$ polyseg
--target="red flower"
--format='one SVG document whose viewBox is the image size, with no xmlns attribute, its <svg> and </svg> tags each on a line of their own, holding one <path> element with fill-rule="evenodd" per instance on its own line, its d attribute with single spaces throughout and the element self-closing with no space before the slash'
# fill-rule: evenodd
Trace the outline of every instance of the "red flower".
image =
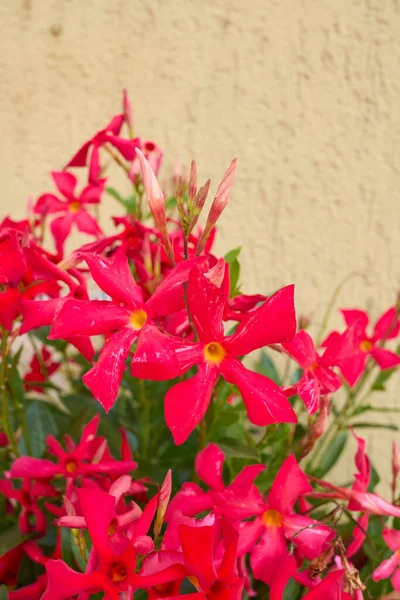
<svg viewBox="0 0 400 600">
<path fill-rule="evenodd" d="M 297 418 L 286 397 L 273 381 L 244 367 L 237 357 L 251 352 L 268 344 L 289 341 L 294 335 L 296 325 L 292 285 L 278 291 L 243 321 L 232 336 L 224 336 L 222 319 L 227 296 L 194 266 L 188 278 L 188 306 L 190 315 L 200 341 L 192 343 L 165 335 L 153 328 L 140 338 L 132 367 L 132 373 L 138 377 L 155 380 L 170 379 L 183 373 L 194 365 L 198 365 L 197 375 L 174 386 L 168 392 L 165 399 L 165 418 L 177 445 L 183 443 L 203 417 L 209 404 L 214 385 L 221 374 L 228 383 L 237 385 L 244 401 L 250 421 L 259 426 L 281 422 L 296 422 Z"/>
<path fill-rule="evenodd" d="M 257 507 L 263 507 L 262 497 L 254 483 L 254 479 L 265 469 L 264 465 L 255 464 L 246 466 L 236 477 L 230 485 L 226 486 L 222 477 L 222 473 L 225 456 L 216 444 L 210 444 L 196 456 L 195 467 L 198 477 L 212 489 L 205 492 L 197 485 L 193 483 L 184 483 L 180 491 L 175 496 L 168 507 L 167 516 L 168 520 L 176 510 L 187 516 L 194 516 L 206 510 L 212 510 L 215 514 L 224 516 L 233 520 L 239 520 L 247 518 L 257 513 Z"/>
<path fill-rule="evenodd" d="M 295 457 L 291 455 L 284 462 L 275 478 L 270 490 L 266 501 L 262 507 L 256 506 L 255 511 L 260 515 L 255 521 L 242 523 L 240 531 L 240 553 L 251 551 L 251 565 L 254 576 L 269 585 L 273 582 L 278 565 L 289 556 L 287 541 L 292 542 L 306 559 L 312 559 L 318 556 L 324 548 L 325 544 L 334 536 L 334 532 L 328 527 L 306 516 L 294 513 L 294 504 L 299 497 L 312 491 L 311 486 L 306 476 L 297 464 Z"/>
<path fill-rule="evenodd" d="M 102 290 L 111 297 L 112 301 L 89 301 L 67 300 L 56 317 L 51 330 L 50 339 L 68 338 L 74 336 L 105 334 L 108 338 L 95 365 L 82 379 L 108 413 L 115 402 L 125 366 L 125 361 L 135 340 L 147 332 L 153 319 L 180 309 L 184 305 L 182 283 L 186 280 L 193 263 L 181 263 L 167 276 L 147 302 L 143 302 L 142 291 L 133 278 L 126 256 L 118 253 L 109 259 L 96 255 L 85 254 L 84 258 L 89 266 L 93 279 Z"/>
<path fill-rule="evenodd" d="M 302 330 L 296 334 L 292 341 L 282 344 L 283 347 L 289 356 L 295 360 L 304 371 L 299 381 L 293 386 L 285 390 L 285 394 L 292 395 L 296 393 L 301 397 L 309 413 L 312 414 L 318 410 L 320 405 L 320 397 L 337 391 L 341 387 L 342 382 L 339 376 L 333 371 L 331 367 L 336 364 L 339 348 L 335 348 L 335 352 L 328 348 L 322 356 L 317 353 L 312 338 L 306 331 Z"/>
<path fill-rule="evenodd" d="M 64 213 L 52 221 L 50 227 L 56 244 L 57 252 L 62 256 L 64 243 L 70 232 L 73 225 L 75 224 L 79 231 L 90 235 L 99 236 L 102 232 L 96 220 L 87 212 L 86 207 L 93 204 L 98 204 L 104 188 L 104 182 L 97 186 L 91 185 L 86 186 L 78 196 L 75 191 L 77 180 L 73 174 L 65 172 L 51 172 L 55 184 L 64 200 L 60 200 L 57 196 L 47 193 L 40 196 L 34 208 L 35 212 L 43 217 L 49 214 Z"/>
<path fill-rule="evenodd" d="M 52 355 L 44 345 L 41 350 L 41 360 L 35 353 L 29 365 L 30 369 L 25 375 L 23 379 L 25 386 L 24 386 L 26 390 L 33 390 L 43 394 L 43 385 L 39 385 L 46 382 L 50 376 L 60 368 L 61 363 L 52 361 Z"/>
<path fill-rule="evenodd" d="M 110 600 L 119 600 L 121 592 L 136 589 L 143 586 L 150 587 L 151 583 L 157 584 L 164 583 L 176 578 L 177 573 L 182 573 L 182 568 L 179 564 L 177 569 L 173 567 L 153 576 L 143 577 L 135 574 L 136 559 L 138 552 L 136 548 L 141 537 L 146 535 L 154 516 L 157 506 L 158 497 L 156 496 L 147 504 L 137 525 L 132 539 L 126 541 L 125 549 L 118 553 L 114 551 L 109 542 L 110 525 L 115 514 L 115 497 L 99 490 L 85 488 L 77 491 L 79 501 L 90 535 L 96 555 L 95 569 L 84 573 L 77 573 L 60 560 L 54 561 L 49 561 L 46 565 L 48 580 L 48 587 L 41 600 L 62 600 L 83 592 L 97 592 L 104 591 Z"/>
<path fill-rule="evenodd" d="M 18 519 L 20 529 L 23 534 L 27 534 L 33 531 L 39 534 L 44 535 L 47 524 L 46 518 L 38 504 L 38 500 L 45 497 L 49 498 L 58 497 L 58 493 L 49 483 L 37 481 L 33 484 L 31 480 L 24 479 L 21 489 L 14 489 L 12 483 L 8 480 L 0 480 L 0 491 L 6 498 L 14 500 L 20 504 L 21 508 Z M 32 517 L 35 522 L 32 523 Z"/>
<path fill-rule="evenodd" d="M 382 370 L 394 367 L 400 365 L 400 356 L 387 349 L 381 347 L 381 343 L 389 339 L 393 339 L 398 336 L 400 328 L 400 321 L 395 308 L 391 308 L 384 312 L 375 324 L 372 335 L 368 336 L 367 329 L 369 321 L 369 317 L 367 313 L 361 310 L 341 310 L 347 326 L 353 329 L 354 343 L 351 355 L 350 357 L 337 362 L 344 377 L 350 386 L 354 386 L 361 376 L 364 370 L 368 356 L 371 356 L 377 364 Z M 336 342 L 340 334 L 333 332 L 322 344 L 329 349 Z"/>
<path fill-rule="evenodd" d="M 31 479 L 49 479 L 57 475 L 63 475 L 70 484 L 78 478 L 97 475 L 120 475 L 125 474 L 137 468 L 137 462 L 131 461 L 101 460 L 102 456 L 93 456 L 92 449 L 100 417 L 96 416 L 91 422 L 84 427 L 80 442 L 76 445 L 68 438 L 69 451 L 65 452 L 54 436 L 48 436 L 46 440 L 49 452 L 59 459 L 57 464 L 49 460 L 33 458 L 28 456 L 23 456 L 15 460 L 10 471 L 11 477 Z M 107 448 L 103 443 L 103 454 Z M 97 462 L 91 462 L 95 458 Z"/>
</svg>

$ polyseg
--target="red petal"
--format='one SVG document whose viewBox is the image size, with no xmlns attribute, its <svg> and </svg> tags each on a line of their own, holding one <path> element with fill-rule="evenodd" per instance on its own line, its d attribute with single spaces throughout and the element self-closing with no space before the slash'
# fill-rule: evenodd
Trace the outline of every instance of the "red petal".
<svg viewBox="0 0 400 600">
<path fill-rule="evenodd" d="M 225 305 L 227 299 L 216 286 L 209 281 L 200 271 L 198 267 L 194 267 L 191 272 L 188 279 L 188 306 L 190 315 L 195 328 L 198 334 L 200 341 L 205 343 L 220 340 L 223 335 L 223 331 L 222 318 Z"/>
<path fill-rule="evenodd" d="M 311 486 L 306 476 L 297 463 L 295 456 L 293 454 L 286 458 L 275 478 L 270 490 L 268 497 L 268 507 L 276 510 L 282 513 L 286 513 L 292 510 L 294 504 L 297 498 L 305 494 L 313 491 Z"/>
<path fill-rule="evenodd" d="M 259 542 L 253 549 L 251 553 L 250 562 L 252 569 L 255 578 L 261 580 L 269 585 L 273 582 L 280 564 L 288 555 L 287 545 L 283 533 L 282 528 L 274 526 L 266 528 Z"/>
<path fill-rule="evenodd" d="M 320 555 L 326 548 L 327 542 L 331 540 L 335 535 L 334 531 L 327 526 L 319 523 L 315 520 L 301 515 L 293 514 L 284 516 L 283 527 L 286 538 L 297 546 L 302 554 L 310 561 Z"/>
<path fill-rule="evenodd" d="M 373 358 L 381 369 L 386 369 L 395 367 L 400 364 L 400 356 L 389 350 L 382 348 L 374 347 L 370 353 Z"/>
<path fill-rule="evenodd" d="M 166 520 L 169 520 L 175 512 L 179 511 L 185 516 L 192 517 L 199 514 L 204 511 L 209 510 L 213 507 L 212 501 L 208 494 L 201 489 L 198 485 L 188 482 L 183 484 L 181 490 L 174 496 L 169 505 L 166 514 Z"/>
<path fill-rule="evenodd" d="M 198 578 L 200 585 L 203 589 L 209 588 L 217 578 L 213 562 L 214 526 L 191 527 L 187 525 L 182 524 L 178 526 L 178 531 L 186 566 L 190 572 Z"/>
<path fill-rule="evenodd" d="M 56 186 L 60 192 L 63 196 L 70 200 L 75 200 L 74 194 L 74 190 L 77 184 L 77 180 L 75 176 L 71 173 L 63 171 L 59 172 L 54 171 L 50 173 Z"/>
<path fill-rule="evenodd" d="M 77 227 L 79 231 L 85 233 L 89 235 L 97 236 L 102 233 L 101 229 L 96 221 L 87 211 L 83 209 L 79 209 L 75 215 L 75 222 Z"/>
<path fill-rule="evenodd" d="M 397 314 L 396 310 L 393 306 L 381 316 L 376 323 L 374 328 L 373 341 L 385 339 L 392 339 L 397 337 L 399 333 L 400 325 L 400 321 Z"/>
<path fill-rule="evenodd" d="M 215 490 L 223 490 L 225 486 L 222 476 L 223 467 L 225 456 L 223 452 L 219 449 L 217 445 L 211 443 L 205 448 L 197 454 L 195 461 L 195 468 L 199 478 L 211 488 Z"/>
<path fill-rule="evenodd" d="M 133 278 L 126 255 L 122 253 L 116 253 L 112 258 L 105 258 L 97 254 L 84 254 L 82 256 L 88 265 L 92 276 L 97 285 L 114 300 L 125 304 L 135 310 L 141 305 L 143 300 L 142 291 Z"/>
<path fill-rule="evenodd" d="M 248 317 L 242 321 L 234 334 L 225 340 L 224 344 L 233 355 L 239 356 L 247 354 L 257 349 L 269 344 L 289 342 L 294 337 L 296 329 L 296 320 L 294 302 L 294 286 L 290 285 L 278 291 L 270 297 L 258 308 L 250 313 Z"/>
<path fill-rule="evenodd" d="M 319 409 L 321 392 L 319 384 L 318 379 L 312 376 L 310 378 L 302 377 L 297 386 L 297 392 L 305 405 L 309 414 L 313 414 Z"/>
<path fill-rule="evenodd" d="M 80 148 L 68 163 L 65 168 L 72 167 L 81 167 L 86 166 L 87 156 L 90 147 L 92 143 L 92 140 L 89 140 Z"/>
<path fill-rule="evenodd" d="M 49 560 L 46 565 L 48 581 L 46 590 L 40 600 L 66 600 L 74 596 L 79 593 L 87 591 L 102 590 L 102 577 L 98 572 L 90 573 L 78 573 L 74 571 L 61 560 Z"/>
<path fill-rule="evenodd" d="M 366 337 L 366 333 L 365 332 L 369 322 L 369 318 L 368 314 L 364 311 L 356 309 L 349 310 L 341 310 L 347 326 L 355 325 L 358 330 L 360 334 Z"/>
<path fill-rule="evenodd" d="M 44 326 L 48 326 L 52 323 L 56 311 L 60 308 L 63 303 L 63 299 L 57 298 L 56 299 L 46 300 L 38 300 L 34 301 L 30 300 L 21 300 L 21 311 L 23 319 L 20 331 L 20 335 L 34 329 Z"/>
<path fill-rule="evenodd" d="M 204 263 L 204 257 L 199 258 L 181 262 L 170 272 L 160 284 L 145 305 L 146 310 L 152 318 L 171 314 L 185 308 L 183 283 L 187 281 L 194 264 Z"/>
<path fill-rule="evenodd" d="M 383 561 L 374 571 L 372 575 L 373 581 L 377 581 L 388 578 L 392 575 L 393 571 L 399 566 L 399 557 L 394 553 L 391 557 Z"/>
<path fill-rule="evenodd" d="M 0 293 L 0 324 L 7 330 L 11 330 L 14 319 L 18 316 L 19 310 L 19 305 L 21 296 L 18 290 L 10 288 L 6 291 Z"/>
<path fill-rule="evenodd" d="M 21 246 L 15 233 L 6 233 L 0 241 L 0 284 L 10 284 L 17 285 L 27 271 L 28 269 Z"/>
<path fill-rule="evenodd" d="M 112 558 L 113 554 L 109 542 L 108 529 L 111 522 L 115 515 L 116 503 L 115 497 L 99 489 L 83 488 L 77 490 L 78 498 L 82 513 L 86 521 L 87 527 L 92 541 L 101 562 Z"/>
<path fill-rule="evenodd" d="M 161 381 L 173 379 L 183 372 L 179 368 L 177 357 L 175 352 L 175 348 L 170 342 L 171 338 L 163 333 L 153 325 L 146 325 L 140 332 L 140 334 L 135 354 L 131 364 L 131 371 L 133 376 L 138 378 L 156 381 Z"/>
<path fill-rule="evenodd" d="M 359 379 L 363 372 L 366 364 L 367 354 L 363 352 L 359 352 L 352 357 L 341 362 L 339 366 L 343 376 L 350 386 L 352 388 Z"/>
<path fill-rule="evenodd" d="M 137 331 L 129 328 L 123 328 L 123 329 L 111 335 L 101 352 L 97 363 L 81 378 L 91 391 L 93 395 L 100 403 L 107 412 L 111 409 L 117 397 L 121 381 L 125 367 L 125 361 L 132 345 L 137 336 Z"/>
<path fill-rule="evenodd" d="M 92 301 L 69 299 L 63 305 L 55 319 L 50 332 L 49 339 L 57 339 L 80 335 L 98 335 L 105 334 L 125 326 L 128 322 L 128 317 L 127 310 L 114 303 L 107 301 L 94 300 Z"/>
<path fill-rule="evenodd" d="M 39 479 L 49 479 L 61 471 L 58 465 L 55 464 L 48 460 L 34 458 L 27 456 L 22 456 L 14 461 L 10 470 L 11 474 L 11 477 L 16 478 Z"/>
<path fill-rule="evenodd" d="M 297 422 L 297 417 L 286 397 L 276 383 L 264 376 L 246 369 L 237 359 L 225 359 L 220 366 L 221 373 L 228 382 L 236 385 L 240 392 L 246 407 L 249 420 L 254 424 L 259 426 L 263 426 L 274 423 L 289 422 Z"/>
<path fill-rule="evenodd" d="M 318 361 L 318 355 L 315 349 L 313 341 L 311 337 L 306 331 L 302 330 L 296 334 L 292 341 L 282 344 L 286 352 L 304 369 L 306 369 L 314 363 Z"/>
<path fill-rule="evenodd" d="M 382 533 L 382 536 L 385 542 L 390 549 L 394 552 L 400 550 L 400 532 L 399 530 L 389 529 L 384 529 Z"/>
<path fill-rule="evenodd" d="M 204 416 L 209 404 L 213 387 L 218 377 L 218 369 L 207 364 L 199 365 L 197 374 L 189 379 L 175 385 L 167 393 L 165 399 L 165 414 L 166 422 L 174 438 L 175 444 L 180 445 L 185 441 L 196 426 Z"/>
<path fill-rule="evenodd" d="M 127 140 L 122 138 L 116 137 L 118 136 L 107 135 L 105 141 L 107 141 L 114 146 L 127 161 L 132 161 L 136 155 L 135 150 L 138 146 L 137 140 Z"/>
<path fill-rule="evenodd" d="M 50 227 L 52 234 L 54 238 L 56 247 L 59 254 L 62 254 L 65 241 L 70 233 L 73 221 L 72 213 L 66 212 L 64 215 L 57 218 L 51 222 Z"/>
</svg>

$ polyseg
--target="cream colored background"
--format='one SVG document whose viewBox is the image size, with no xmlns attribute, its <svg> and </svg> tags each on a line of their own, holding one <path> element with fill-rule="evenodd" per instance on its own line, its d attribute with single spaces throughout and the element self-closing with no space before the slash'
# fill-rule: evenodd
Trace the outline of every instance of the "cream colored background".
<svg viewBox="0 0 400 600">
<path fill-rule="evenodd" d="M 400 94 L 400 4 L 398 0 L 218 0 L 1 0 L 0 104 L 2 141 L 0 152 L 1 186 L 0 212 L 22 217 L 27 197 L 49 189 L 48 170 L 61 167 L 81 143 L 120 109 L 121 88 L 128 88 L 135 107 L 137 134 L 156 140 L 167 152 L 166 168 L 177 157 L 197 160 L 201 180 L 211 175 L 215 187 L 233 155 L 238 157 L 238 174 L 229 209 L 222 218 L 219 251 L 242 244 L 243 290 L 267 292 L 289 282 L 296 282 L 298 311 L 313 314 L 317 325 L 334 287 L 349 273 L 359 273 L 342 291 L 339 305 L 371 306 L 374 317 L 392 302 L 399 285 Z M 370 451 L 385 465 L 388 478 L 391 433 L 370 437 Z M 398 402 L 398 376 L 387 404 Z M 110 199 L 107 213 L 119 211 Z"/>
</svg>

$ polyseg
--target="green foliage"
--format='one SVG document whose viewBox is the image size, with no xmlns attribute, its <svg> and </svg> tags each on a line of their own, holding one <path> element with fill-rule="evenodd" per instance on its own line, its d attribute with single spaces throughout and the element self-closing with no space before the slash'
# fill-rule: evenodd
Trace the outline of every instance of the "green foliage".
<svg viewBox="0 0 400 600">
<path fill-rule="evenodd" d="M 230 296 L 234 297 L 240 294 L 240 289 L 238 285 L 239 280 L 240 276 L 240 264 L 238 258 L 241 251 L 241 247 L 238 247 L 225 254 L 224 259 L 230 266 L 230 285 L 231 287 L 230 292 Z"/>
<path fill-rule="evenodd" d="M 43 456 L 46 446 L 46 436 L 49 435 L 57 436 L 59 431 L 55 420 L 49 407 L 42 401 L 32 401 L 25 412 L 25 417 L 29 433 L 30 446 L 31 450 L 30 454 L 34 457 L 39 458 Z M 27 454 L 28 452 L 24 438 L 21 438 L 19 450 L 21 454 Z"/>
<path fill-rule="evenodd" d="M 331 443 L 324 451 L 317 465 L 314 465 L 311 471 L 314 476 L 321 478 L 325 476 L 338 461 L 345 448 L 348 438 L 349 433 L 348 430 L 344 430 L 337 433 L 337 434 Z"/>
<path fill-rule="evenodd" d="M 28 536 L 24 536 L 20 531 L 18 525 L 15 525 L 10 528 L 4 531 L 0 535 L 0 558 L 5 554 L 18 546 L 26 540 Z"/>
</svg>

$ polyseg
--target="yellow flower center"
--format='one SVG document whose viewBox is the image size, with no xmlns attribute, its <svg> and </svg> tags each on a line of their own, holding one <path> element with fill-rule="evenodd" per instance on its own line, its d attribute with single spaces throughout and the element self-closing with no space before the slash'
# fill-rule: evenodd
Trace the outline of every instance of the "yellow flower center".
<svg viewBox="0 0 400 600">
<path fill-rule="evenodd" d="M 268 527 L 274 526 L 277 527 L 281 527 L 282 525 L 282 514 L 279 512 L 273 509 L 267 509 L 262 516 L 262 520 L 265 526 Z"/>
<path fill-rule="evenodd" d="M 72 473 L 76 472 L 78 468 L 78 464 L 75 459 L 69 459 L 65 464 L 65 468 L 68 473 Z"/>
<path fill-rule="evenodd" d="M 114 535 L 117 529 L 118 524 L 117 519 L 113 518 L 108 527 L 108 536 L 110 536 L 110 537 Z"/>
<path fill-rule="evenodd" d="M 123 563 L 113 563 L 110 568 L 109 575 L 110 578 L 113 583 L 119 583 L 125 581 L 128 576 L 128 572 L 125 564 Z"/>
<path fill-rule="evenodd" d="M 80 208 L 80 203 L 76 201 L 69 203 L 69 208 L 70 212 L 74 212 L 73 213 L 77 212 Z"/>
<path fill-rule="evenodd" d="M 217 342 L 211 342 L 204 347 L 204 355 L 206 361 L 215 364 L 219 364 L 224 358 L 226 354 L 225 350 L 221 344 Z"/>
<path fill-rule="evenodd" d="M 147 314 L 143 309 L 139 309 L 134 312 L 130 314 L 129 320 L 131 325 L 133 329 L 138 330 L 140 330 L 145 324 L 147 320 Z"/>
<path fill-rule="evenodd" d="M 373 347 L 373 343 L 371 341 L 367 340 L 363 340 L 360 344 L 360 349 L 361 351 L 366 353 L 370 351 Z"/>
</svg>

